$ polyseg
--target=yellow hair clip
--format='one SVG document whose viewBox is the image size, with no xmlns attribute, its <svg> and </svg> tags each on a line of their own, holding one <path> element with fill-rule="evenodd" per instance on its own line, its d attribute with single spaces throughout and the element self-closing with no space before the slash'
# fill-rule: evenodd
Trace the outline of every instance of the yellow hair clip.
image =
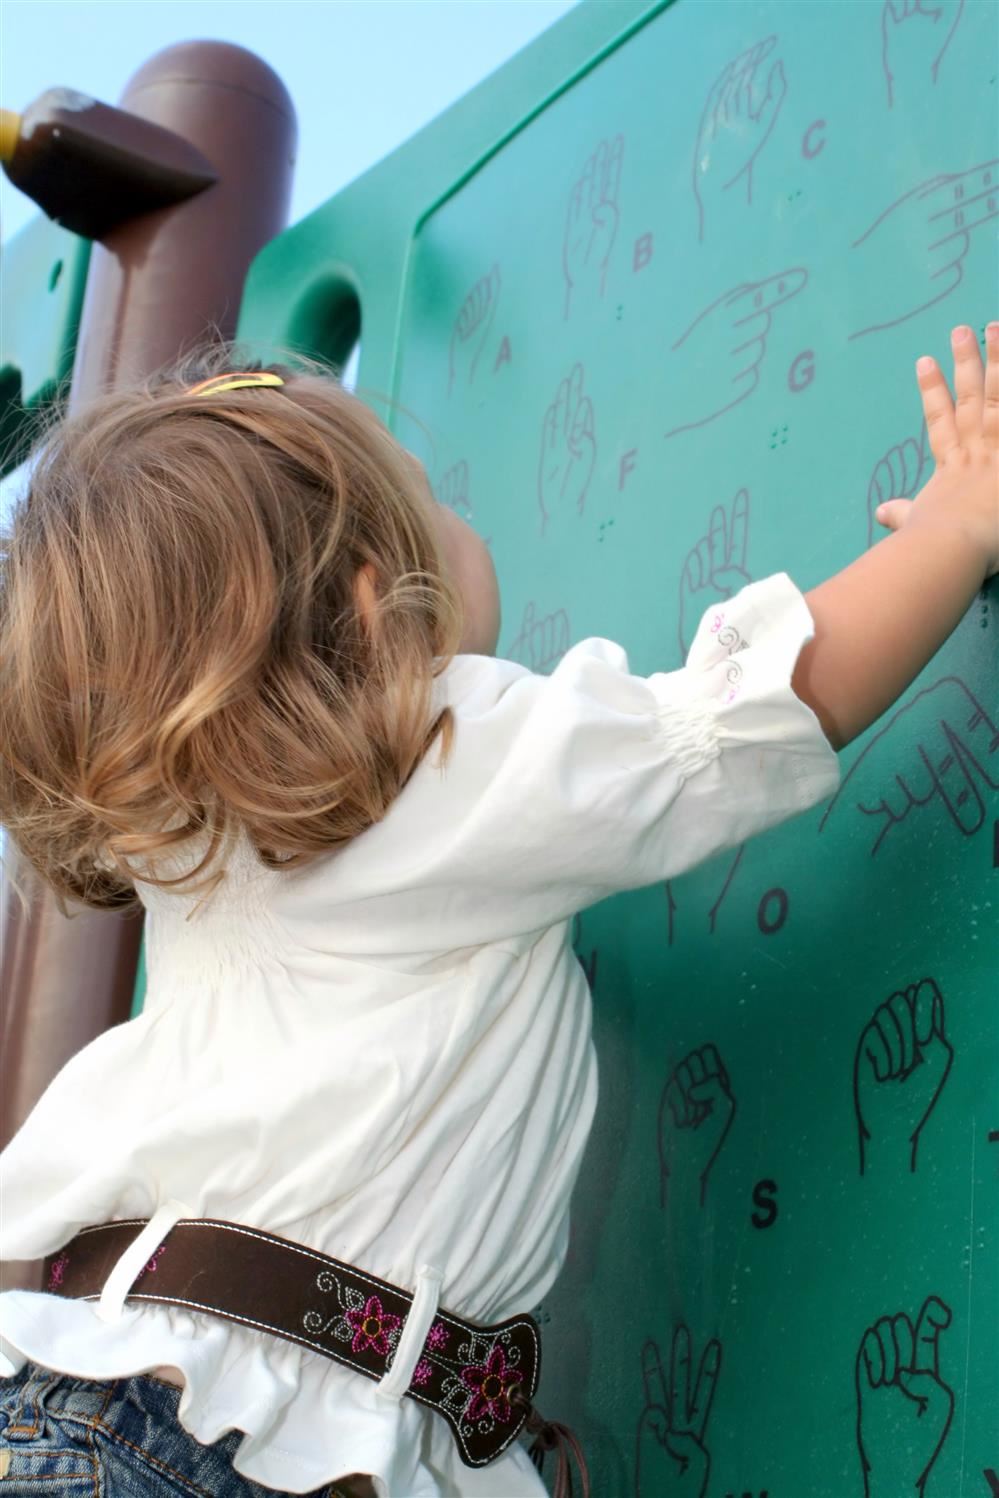
<svg viewBox="0 0 999 1498">
<path fill-rule="evenodd" d="M 184 393 L 188 396 L 204 396 L 217 394 L 227 391 L 258 386 L 265 387 L 276 387 L 283 386 L 285 382 L 279 375 L 266 371 L 226 373 L 225 374 L 209 378 L 195 385 Z"/>
</svg>

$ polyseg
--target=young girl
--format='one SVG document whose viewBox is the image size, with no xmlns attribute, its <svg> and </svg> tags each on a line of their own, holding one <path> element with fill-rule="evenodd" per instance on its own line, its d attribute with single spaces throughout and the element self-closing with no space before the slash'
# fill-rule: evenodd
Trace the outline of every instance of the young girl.
<svg viewBox="0 0 999 1498">
<path fill-rule="evenodd" d="M 915 501 L 890 500 L 878 515 L 893 535 L 803 598 L 784 574 L 750 586 L 702 622 L 683 670 L 635 678 L 620 647 L 592 638 L 572 648 L 549 678 L 496 658 L 499 600 L 488 553 L 469 528 L 433 503 L 421 471 L 364 405 L 315 372 L 241 372 L 225 361 L 97 402 L 48 438 L 5 546 L 0 597 L 0 817 L 28 863 L 61 895 L 117 908 L 133 889 L 147 912 L 148 990 L 143 1014 L 90 1043 L 55 1079 L 3 1156 L 4 1256 L 47 1259 L 44 1291 L 1 1297 L 0 1474 L 12 1493 L 252 1495 L 338 1491 L 404 1498 L 540 1495 L 544 1487 L 517 1437 L 536 1382 L 537 1332 L 524 1314 L 548 1291 L 565 1255 L 569 1201 L 597 1097 L 587 986 L 567 940 L 572 914 L 613 892 L 663 880 L 833 794 L 839 749 L 885 711 L 929 660 L 999 564 L 999 324 L 989 325 L 986 370 L 970 328 L 953 332 L 957 405 L 932 359 L 917 366 L 936 472 Z"/>
</svg>

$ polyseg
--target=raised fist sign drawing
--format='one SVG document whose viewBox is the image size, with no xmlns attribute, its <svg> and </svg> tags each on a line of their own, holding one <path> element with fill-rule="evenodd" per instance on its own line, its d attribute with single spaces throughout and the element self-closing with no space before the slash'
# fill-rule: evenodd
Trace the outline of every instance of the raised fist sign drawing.
<svg viewBox="0 0 999 1498">
<path fill-rule="evenodd" d="M 719 504 L 712 512 L 707 532 L 687 554 L 680 581 L 678 630 L 681 653 L 686 657 L 701 617 L 713 605 L 729 599 L 751 581 L 746 566 L 750 513 L 750 497 L 747 488 L 740 488 L 732 500 L 729 512 Z"/>
<path fill-rule="evenodd" d="M 882 60 L 887 89 L 889 109 L 893 107 L 899 80 L 908 82 L 914 93 L 922 97 L 928 84 L 936 85 L 941 63 L 961 19 L 965 0 L 884 0 L 881 18 L 882 36 Z"/>
<path fill-rule="evenodd" d="M 671 1348 L 669 1385 L 665 1381 L 658 1344 L 651 1338 L 642 1350 L 642 1367 L 645 1401 L 637 1429 L 635 1498 L 706 1498 L 711 1461 L 706 1442 L 707 1426 L 721 1368 L 722 1352 L 720 1341 L 712 1339 L 705 1345 L 694 1380 L 690 1331 L 682 1322 L 675 1329 Z"/>
<path fill-rule="evenodd" d="M 700 314 L 672 347 L 669 375 L 669 401 L 667 438 L 715 420 L 750 395 L 759 382 L 759 372 L 766 353 L 767 341 L 776 309 L 800 293 L 808 283 L 808 272 L 803 268 L 793 268 L 759 282 L 742 284 L 725 293 Z"/>
<path fill-rule="evenodd" d="M 501 285 L 499 264 L 494 264 L 489 273 L 478 280 L 465 297 L 454 323 L 450 342 L 448 395 L 452 393 L 456 386 L 467 386 L 473 382 L 496 313 Z"/>
<path fill-rule="evenodd" d="M 670 1204 L 670 1194 L 680 1184 L 684 1207 L 696 1182 L 697 1207 L 704 1207 L 711 1172 L 734 1121 L 736 1105 L 727 1072 L 714 1044 L 706 1044 L 688 1054 L 672 1071 L 661 1093 L 658 1122 L 658 1140 L 660 1175 L 660 1200 L 663 1208 Z"/>
<path fill-rule="evenodd" d="M 928 1477 L 947 1436 L 953 1416 L 954 1393 L 941 1377 L 939 1362 L 939 1336 L 952 1322 L 952 1310 L 934 1295 L 924 1301 L 914 1325 L 905 1312 L 880 1318 L 864 1332 L 856 1360 L 857 1442 L 864 1480 L 864 1498 L 897 1498 L 904 1493 L 924 1498 Z"/>
<path fill-rule="evenodd" d="M 620 185 L 625 139 L 619 135 L 610 140 L 602 140 L 570 192 L 564 233 L 562 263 L 566 283 L 565 318 L 569 318 L 574 290 L 603 297 L 608 263 L 618 231 Z"/>
<path fill-rule="evenodd" d="M 729 62 L 709 90 L 698 131 L 693 164 L 693 187 L 698 209 L 698 239 L 703 242 L 711 206 L 743 183 L 737 194 L 749 205 L 752 201 L 754 163 L 771 135 L 785 98 L 787 87 L 781 58 L 772 58 L 778 39 L 773 34 Z"/>
<path fill-rule="evenodd" d="M 539 618 L 534 601 L 529 601 L 525 607 L 519 633 L 506 652 L 507 658 L 519 662 L 537 674 L 545 674 L 555 667 L 569 648 L 570 640 L 570 624 L 566 610 L 560 609 Z"/>
<path fill-rule="evenodd" d="M 849 271 L 859 299 L 851 340 L 901 324 L 948 297 L 963 280 L 965 260 L 974 235 L 999 215 L 999 157 L 959 173 L 941 174 L 915 187 L 887 207 L 854 244 Z M 903 265 L 908 273 L 898 274 Z"/>
<path fill-rule="evenodd" d="M 596 459 L 597 448 L 592 403 L 584 391 L 584 369 L 578 362 L 569 375 L 561 381 L 543 420 L 538 473 L 538 494 L 542 517 L 542 533 L 555 515 L 581 516 Z"/>
<path fill-rule="evenodd" d="M 913 498 L 931 473 L 932 459 L 927 439 L 927 430 L 924 423 L 918 438 L 910 437 L 891 447 L 880 457 L 873 470 L 869 484 L 867 500 L 867 527 L 869 547 L 889 533 L 876 522 L 876 510 L 880 504 L 892 498 Z"/>
<path fill-rule="evenodd" d="M 854 1060 L 853 1086 L 854 1108 L 858 1128 L 860 1171 L 862 1176 L 874 1161 L 888 1159 L 893 1165 L 904 1159 L 910 1171 L 916 1171 L 921 1133 L 937 1103 L 953 1064 L 953 1051 L 945 1033 L 944 1000 L 935 981 L 930 977 L 896 992 L 878 1007 L 859 1038 Z"/>
<path fill-rule="evenodd" d="M 870 852 L 873 858 L 893 829 L 911 818 L 926 822 L 925 808 L 945 812 L 952 825 L 967 838 L 977 833 L 986 821 L 985 792 L 999 790 L 999 728 L 961 679 L 947 676 L 916 693 L 871 740 L 849 770 L 819 824 L 820 835 L 835 812 L 851 808 L 869 821 L 872 840 Z"/>
<path fill-rule="evenodd" d="M 466 460 L 461 460 L 444 472 L 437 485 L 437 498 L 440 503 L 466 518 L 471 516 L 472 509 L 469 497 L 469 467 Z"/>
</svg>

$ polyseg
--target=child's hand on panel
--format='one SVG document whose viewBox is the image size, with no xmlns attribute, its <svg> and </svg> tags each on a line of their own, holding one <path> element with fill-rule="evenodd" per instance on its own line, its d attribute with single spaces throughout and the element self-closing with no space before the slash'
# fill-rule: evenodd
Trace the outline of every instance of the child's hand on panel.
<svg viewBox="0 0 999 1498">
<path fill-rule="evenodd" d="M 952 330 L 956 404 L 940 367 L 931 358 L 920 359 L 917 370 L 930 447 L 936 464 L 936 471 L 914 500 L 892 499 L 880 505 L 875 513 L 879 523 L 892 531 L 924 517 L 962 528 L 982 556 L 984 577 L 999 572 L 999 321 L 987 325 L 987 361 L 984 369 L 973 329 L 963 325 Z"/>
</svg>

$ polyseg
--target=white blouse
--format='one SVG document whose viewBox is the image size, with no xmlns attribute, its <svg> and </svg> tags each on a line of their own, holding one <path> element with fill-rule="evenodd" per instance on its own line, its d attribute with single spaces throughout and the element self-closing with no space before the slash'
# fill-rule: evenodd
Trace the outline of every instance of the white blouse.
<svg viewBox="0 0 999 1498">
<path fill-rule="evenodd" d="M 604 895 L 666 879 L 834 793 L 838 762 L 812 713 L 790 689 L 791 670 L 813 624 L 801 594 L 783 574 L 751 586 L 703 618 L 685 669 L 637 678 L 619 646 L 594 638 L 574 646 L 548 678 L 504 660 L 459 656 L 439 680 L 440 701 L 452 707 L 457 731 L 446 767 L 434 747 L 383 820 L 342 850 L 293 873 L 263 870 L 244 846 L 232 856 L 226 881 L 207 904 L 145 885 L 148 989 L 144 1013 L 98 1037 L 62 1069 L 2 1157 L 3 1257 L 33 1259 L 55 1252 L 85 1225 L 154 1214 L 218 1217 L 272 1231 L 408 1288 L 440 1282 L 440 1305 L 473 1321 L 494 1322 L 534 1307 L 558 1274 L 566 1250 L 569 1203 L 597 1098 L 588 986 L 569 945 L 569 918 Z M 281 1492 L 305 1493 L 352 1472 L 372 1473 L 379 1498 L 541 1498 L 545 1489 L 519 1444 L 485 1470 L 464 1467 L 445 1421 L 417 1402 L 273 1335 L 174 1307 L 71 1301 L 47 1294 L 13 1290 L 0 1297 L 4 1374 L 28 1359 L 70 1375 L 106 1379 L 172 1365 L 184 1375 L 180 1421 L 202 1443 L 244 1432 L 233 1466 L 246 1477 Z"/>
</svg>

